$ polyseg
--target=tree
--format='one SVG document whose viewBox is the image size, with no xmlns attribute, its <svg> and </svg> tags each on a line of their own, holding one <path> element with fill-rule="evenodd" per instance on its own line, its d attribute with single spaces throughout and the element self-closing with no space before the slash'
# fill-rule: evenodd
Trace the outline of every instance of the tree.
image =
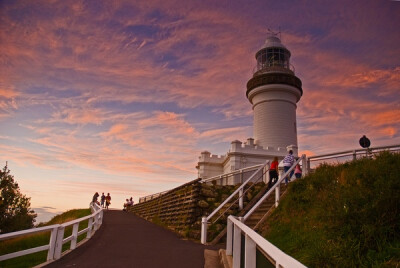
<svg viewBox="0 0 400 268">
<path fill-rule="evenodd" d="M 32 228 L 35 221 L 36 215 L 34 211 L 30 207 L 30 198 L 23 195 L 20 191 L 18 184 L 10 173 L 10 171 L 6 165 L 0 172 L 0 233 L 6 233 L 26 229 Z"/>
</svg>

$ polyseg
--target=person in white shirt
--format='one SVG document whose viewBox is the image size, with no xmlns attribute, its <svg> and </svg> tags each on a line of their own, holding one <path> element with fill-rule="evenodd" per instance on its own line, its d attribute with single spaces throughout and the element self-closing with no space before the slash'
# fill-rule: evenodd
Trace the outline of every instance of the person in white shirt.
<svg viewBox="0 0 400 268">
<path fill-rule="evenodd" d="M 283 160 L 284 172 L 286 173 L 293 165 L 295 161 L 295 159 L 293 155 L 293 151 L 291 150 L 289 150 L 288 156 L 287 154 Z M 290 179 L 293 175 L 294 171 L 293 169 L 290 173 L 289 178 L 287 175 L 285 178 L 285 184 L 287 185 L 290 180 Z"/>
</svg>

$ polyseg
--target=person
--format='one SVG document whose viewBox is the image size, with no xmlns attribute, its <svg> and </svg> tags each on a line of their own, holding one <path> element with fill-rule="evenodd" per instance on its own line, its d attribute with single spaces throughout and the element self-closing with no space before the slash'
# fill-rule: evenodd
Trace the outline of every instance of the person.
<svg viewBox="0 0 400 268">
<path fill-rule="evenodd" d="M 294 174 L 295 174 L 296 179 L 300 179 L 302 175 L 302 170 L 299 164 L 297 164 L 295 168 Z"/>
<path fill-rule="evenodd" d="M 127 211 L 127 210 L 129 203 L 129 199 L 126 199 L 126 201 L 123 206 L 123 211 Z"/>
<path fill-rule="evenodd" d="M 106 196 L 105 196 L 103 191 L 101 198 L 101 207 L 104 208 L 105 200 Z"/>
<path fill-rule="evenodd" d="M 93 197 L 92 199 L 92 203 L 97 203 L 98 205 L 98 200 L 97 200 L 99 195 L 98 192 L 96 192 Z"/>
<path fill-rule="evenodd" d="M 132 196 L 130 199 L 126 199 L 126 203 L 124 203 L 124 207 L 123 211 L 127 211 L 128 207 L 129 207 L 133 206 L 134 202 Z"/>
<path fill-rule="evenodd" d="M 288 153 L 283 160 L 284 172 L 286 173 L 293 165 L 295 161 L 295 159 L 293 155 L 293 151 L 291 150 L 290 149 Z M 285 184 L 287 185 L 289 181 L 290 183 L 290 179 L 293 175 L 294 171 L 293 169 L 290 173 L 290 175 L 285 177 Z"/>
<path fill-rule="evenodd" d="M 126 203 L 124 203 L 124 206 L 123 211 L 127 211 L 127 209 L 133 205 L 133 201 L 131 196 L 131 199 L 126 199 Z"/>
<path fill-rule="evenodd" d="M 278 157 L 274 157 L 274 158 L 270 166 L 269 175 L 268 189 L 269 188 L 270 188 L 277 182 L 278 178 L 278 165 L 279 165 L 278 161 Z"/>
<path fill-rule="evenodd" d="M 106 200 L 106 209 L 108 209 L 108 208 L 111 203 L 111 197 L 109 192 L 105 198 Z"/>
</svg>

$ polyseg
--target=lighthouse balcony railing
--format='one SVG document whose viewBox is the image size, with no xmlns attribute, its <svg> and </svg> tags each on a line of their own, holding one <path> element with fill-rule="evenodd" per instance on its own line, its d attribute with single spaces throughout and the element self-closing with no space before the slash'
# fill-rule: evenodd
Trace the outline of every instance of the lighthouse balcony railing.
<svg viewBox="0 0 400 268">
<path fill-rule="evenodd" d="M 357 149 L 337 152 L 333 153 L 310 156 L 307 159 L 307 171 L 312 172 L 319 164 L 324 163 L 341 163 L 355 160 L 362 157 L 373 157 L 373 155 L 377 154 L 383 151 L 387 151 L 395 153 L 400 153 L 400 144 L 395 145 L 383 146 L 378 147 L 374 147 L 362 149 Z"/>
<path fill-rule="evenodd" d="M 260 66 L 256 65 L 253 69 L 253 76 L 256 75 L 264 73 L 273 72 L 280 72 L 287 73 L 293 75 L 295 74 L 295 68 L 293 65 L 289 65 L 289 68 L 284 67 L 279 65 L 272 65 L 264 64 Z"/>
<path fill-rule="evenodd" d="M 46 245 L 19 251 L 3 255 L 0 256 L 0 261 L 2 261 L 42 251 L 48 251 L 47 257 L 47 261 L 57 260 L 61 257 L 63 244 L 71 241 L 70 248 L 72 250 L 76 248 L 79 235 L 86 234 L 87 239 L 91 238 L 96 230 L 101 226 L 103 217 L 103 210 L 97 203 L 91 203 L 91 208 L 92 214 L 69 222 L 42 227 L 29 229 L 21 231 L 13 232 L 0 235 L 0 241 L 4 241 L 9 239 L 21 237 L 38 233 L 51 232 L 49 243 Z M 72 226 L 72 235 L 64 239 L 64 232 L 66 227 Z M 80 231 L 79 230 L 79 223 L 88 219 L 88 227 Z"/>
</svg>

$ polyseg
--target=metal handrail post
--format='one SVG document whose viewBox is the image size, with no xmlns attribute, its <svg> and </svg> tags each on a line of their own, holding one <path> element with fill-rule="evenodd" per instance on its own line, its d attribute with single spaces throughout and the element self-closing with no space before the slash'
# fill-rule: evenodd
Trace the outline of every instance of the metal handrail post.
<svg viewBox="0 0 400 268">
<path fill-rule="evenodd" d="M 302 157 L 302 177 L 306 176 L 308 173 L 308 160 L 305 154 L 303 154 Z"/>
<path fill-rule="evenodd" d="M 233 222 L 229 218 L 233 216 L 229 216 L 227 220 L 227 231 L 226 248 L 226 255 L 232 256 L 233 250 Z"/>
<path fill-rule="evenodd" d="M 242 210 L 243 208 L 243 188 L 241 188 L 239 192 L 239 209 Z"/>
<path fill-rule="evenodd" d="M 208 225 L 207 227 L 208 222 L 207 221 L 207 217 L 202 217 L 201 234 L 201 242 L 202 244 L 206 244 L 207 240 L 207 231 Z"/>
<path fill-rule="evenodd" d="M 279 184 L 275 189 L 275 207 L 278 207 L 280 198 L 280 182 Z"/>
</svg>

